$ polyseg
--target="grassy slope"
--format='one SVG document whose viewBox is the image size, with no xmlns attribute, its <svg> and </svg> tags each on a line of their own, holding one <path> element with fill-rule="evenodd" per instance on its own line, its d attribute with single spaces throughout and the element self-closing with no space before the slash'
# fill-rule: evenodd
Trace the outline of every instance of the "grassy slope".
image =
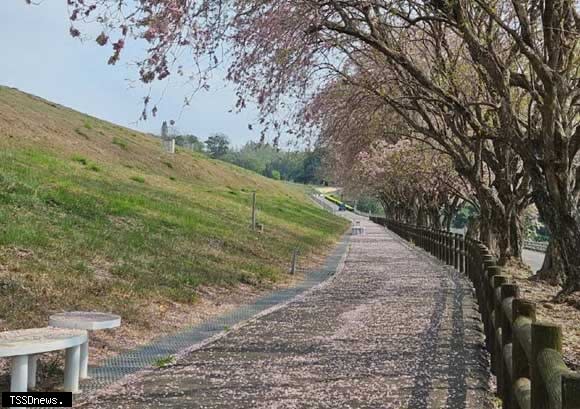
<svg viewBox="0 0 580 409">
<path fill-rule="evenodd" d="M 151 301 L 166 300 L 193 302 L 199 285 L 233 285 L 240 282 L 255 284 L 277 280 L 287 266 L 292 247 L 300 246 L 307 251 L 319 251 L 332 243 L 345 228 L 345 222 L 313 207 L 302 189 L 261 177 L 240 168 L 184 151 L 171 155 L 162 152 L 159 141 L 143 134 L 102 121 L 12 89 L 0 87 L 0 329 L 44 324 L 49 312 L 65 309 L 96 309 L 116 311 L 135 324 L 146 319 L 140 307 Z M 252 233 L 249 228 L 250 190 L 258 190 L 259 220 L 266 226 L 263 234 Z"/>
</svg>

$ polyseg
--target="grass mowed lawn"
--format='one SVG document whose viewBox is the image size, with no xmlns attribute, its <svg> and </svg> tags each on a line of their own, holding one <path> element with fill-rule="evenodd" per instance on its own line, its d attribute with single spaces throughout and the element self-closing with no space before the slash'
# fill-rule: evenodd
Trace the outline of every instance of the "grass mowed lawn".
<svg viewBox="0 0 580 409">
<path fill-rule="evenodd" d="M 152 137 L 93 118 L 12 89 L 0 87 L 0 329 L 45 325 L 49 313 L 62 310 L 87 309 L 111 311 L 138 325 L 147 321 L 145 304 L 166 300 L 182 303 L 195 303 L 199 286 L 234 286 L 239 283 L 259 286 L 280 280 L 287 269 L 293 247 L 300 247 L 304 253 L 319 253 L 334 243 L 346 227 L 346 221 L 332 216 L 312 205 L 303 188 L 267 179 L 237 167 L 182 150 L 173 155 L 162 153 L 160 142 Z M 251 193 L 258 191 L 258 220 L 266 226 L 263 234 L 250 230 Z"/>
</svg>

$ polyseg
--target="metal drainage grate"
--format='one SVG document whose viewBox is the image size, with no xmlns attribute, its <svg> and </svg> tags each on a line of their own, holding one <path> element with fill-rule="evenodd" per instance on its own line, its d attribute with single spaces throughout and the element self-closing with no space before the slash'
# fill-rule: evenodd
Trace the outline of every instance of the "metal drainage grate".
<svg viewBox="0 0 580 409">
<path fill-rule="evenodd" d="M 100 367 L 88 368 L 91 379 L 82 384 L 83 392 L 93 392 L 106 386 L 128 375 L 153 365 L 158 359 L 173 355 L 209 338 L 221 332 L 225 329 L 246 320 L 271 307 L 288 301 L 305 291 L 324 281 L 337 270 L 339 264 L 348 247 L 349 236 L 345 235 L 339 245 L 326 259 L 322 269 L 305 273 L 305 279 L 294 286 L 265 295 L 254 302 L 240 307 L 232 311 L 209 320 L 176 334 L 163 336 L 149 344 L 130 351 L 125 352 L 108 359 Z"/>
</svg>

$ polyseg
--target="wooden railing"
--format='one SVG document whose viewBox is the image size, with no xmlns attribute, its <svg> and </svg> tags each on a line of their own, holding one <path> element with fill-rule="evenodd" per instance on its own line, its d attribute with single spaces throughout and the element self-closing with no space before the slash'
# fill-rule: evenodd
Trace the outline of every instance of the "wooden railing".
<svg viewBox="0 0 580 409">
<path fill-rule="evenodd" d="M 559 326 L 548 323 L 536 321 L 536 309 L 535 304 L 520 297 L 518 286 L 510 282 L 510 277 L 503 275 L 493 256 L 485 246 L 476 240 L 466 239 L 461 235 L 397 222 L 378 217 L 371 217 L 371 221 L 385 226 L 406 240 L 412 242 L 458 270 L 468 275 L 474 286 L 486 336 L 486 347 L 490 353 L 492 373 L 497 376 L 497 394 L 502 399 L 503 409 L 580 409 L 580 374 L 572 371 L 566 366 L 561 355 L 562 341 L 562 331 Z"/>
</svg>

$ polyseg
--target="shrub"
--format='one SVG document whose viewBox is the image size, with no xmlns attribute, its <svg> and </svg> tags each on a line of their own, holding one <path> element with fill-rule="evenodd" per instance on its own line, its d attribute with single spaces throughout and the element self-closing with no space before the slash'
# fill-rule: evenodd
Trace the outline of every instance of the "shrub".
<svg viewBox="0 0 580 409">
<path fill-rule="evenodd" d="M 145 183 L 145 179 L 143 177 L 139 176 L 132 176 L 130 179 L 136 182 L 141 183 Z"/>
<path fill-rule="evenodd" d="M 112 141 L 113 144 L 118 146 L 127 151 L 128 147 L 127 143 L 123 140 L 117 137 L 114 137 Z"/>
<path fill-rule="evenodd" d="M 79 155 L 74 155 L 71 159 L 74 161 L 86 166 L 88 163 L 87 159 Z"/>
</svg>

